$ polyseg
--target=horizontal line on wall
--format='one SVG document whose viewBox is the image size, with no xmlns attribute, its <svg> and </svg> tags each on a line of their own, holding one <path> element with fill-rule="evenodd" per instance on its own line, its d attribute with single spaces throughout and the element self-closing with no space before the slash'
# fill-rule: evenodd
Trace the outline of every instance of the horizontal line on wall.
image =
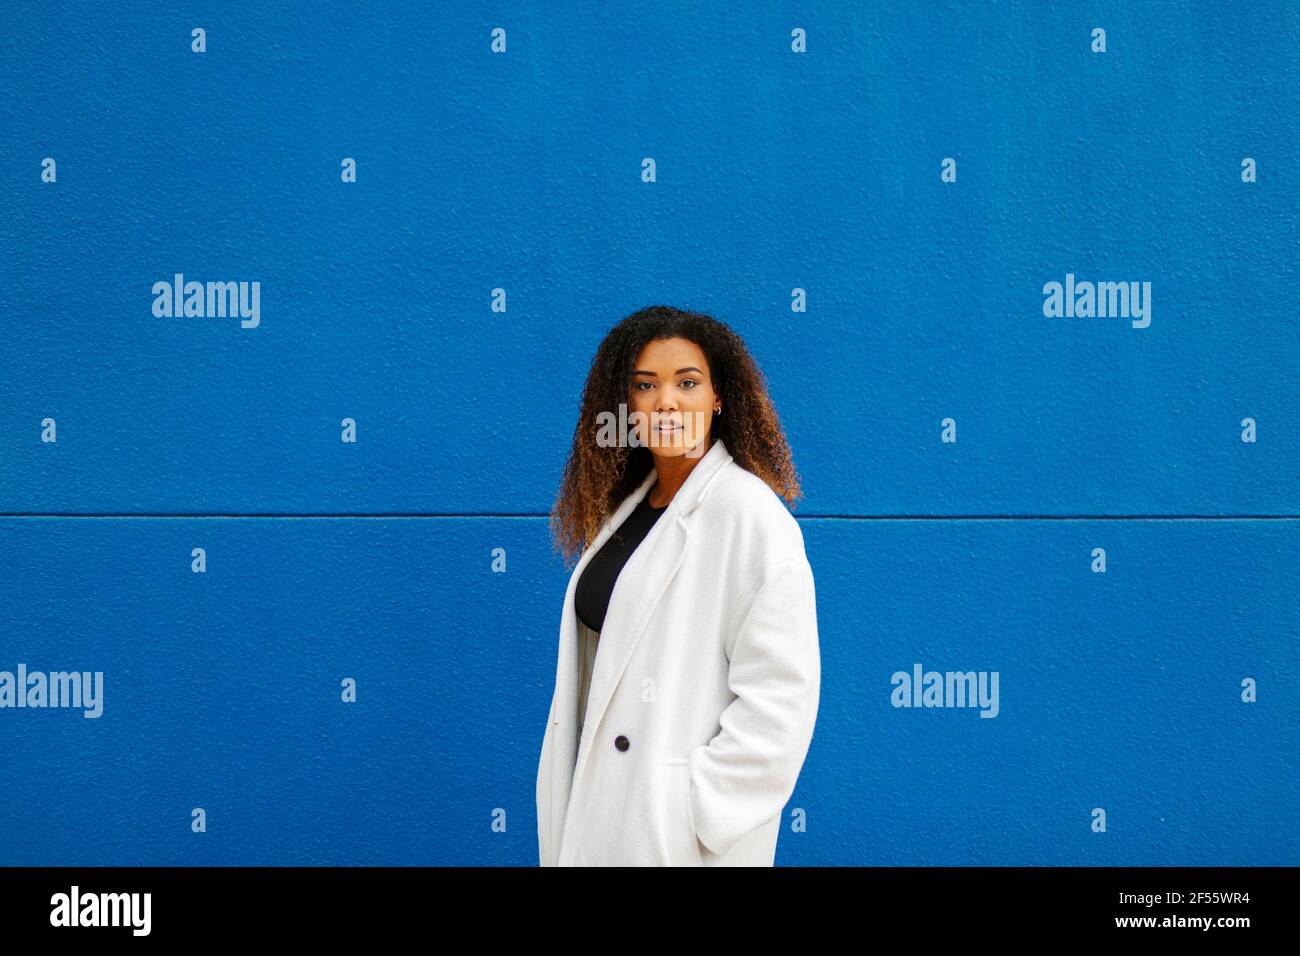
<svg viewBox="0 0 1300 956">
<path fill-rule="evenodd" d="M 328 519 L 548 519 L 548 515 L 532 513 L 249 513 L 71 513 L 46 512 L 0 512 L 0 518 L 103 518 L 202 519 L 296 519 L 301 520 Z M 1222 515 L 1147 515 L 1139 514 L 1117 515 L 1013 515 L 991 514 L 953 515 L 812 515 L 793 514 L 799 520 L 856 521 L 949 521 L 960 520 L 983 521 L 1092 521 L 1115 520 L 1189 521 L 1300 520 L 1300 515 L 1244 514 Z"/>
</svg>

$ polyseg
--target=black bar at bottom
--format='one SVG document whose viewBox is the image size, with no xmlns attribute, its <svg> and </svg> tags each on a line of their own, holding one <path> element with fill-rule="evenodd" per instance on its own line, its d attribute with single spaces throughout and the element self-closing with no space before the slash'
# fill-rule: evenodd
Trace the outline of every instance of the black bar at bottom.
<svg viewBox="0 0 1300 956">
<path fill-rule="evenodd" d="M 677 870 L 670 874 L 647 869 L 605 871 L 522 868 L 301 868 L 295 867 L 129 868 L 0 868 L 0 935 L 9 943 L 20 937 L 74 935 L 79 943 L 146 938 L 202 943 L 288 938 L 337 944 L 346 940 L 386 940 L 407 932 L 431 942 L 445 930 L 468 930 L 485 944 L 512 930 L 553 936 L 562 926 L 577 931 L 604 919 L 627 923 L 635 932 L 712 922 L 727 935 L 779 928 L 807 932 L 813 945 L 829 925 L 850 925 L 864 942 L 879 932 L 901 932 L 919 941 L 936 938 L 1069 940 L 1083 933 L 1146 936 L 1172 932 L 1178 940 L 1193 934 L 1230 943 L 1242 933 L 1293 934 L 1297 926 L 1293 889 L 1296 867 L 1220 868 L 796 868 Z"/>
</svg>

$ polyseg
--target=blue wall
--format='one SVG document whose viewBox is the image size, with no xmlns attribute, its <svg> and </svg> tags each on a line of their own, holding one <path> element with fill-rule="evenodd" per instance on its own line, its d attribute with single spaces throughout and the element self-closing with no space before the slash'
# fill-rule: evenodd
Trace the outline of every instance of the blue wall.
<svg viewBox="0 0 1300 956">
<path fill-rule="evenodd" d="M 797 510 L 816 577 L 824 663 L 817 735 L 788 810 L 806 812 L 807 831 L 782 834 L 778 864 L 1300 864 L 1300 335 L 1296 324 L 1300 117 L 1300 5 L 1061 3 L 650 4 L 245 5 L 37 4 L 8 12 L 0 48 L 0 669 L 103 671 L 103 716 L 62 709 L 0 709 L 0 864 L 536 864 L 534 777 L 550 696 L 565 571 L 546 528 L 590 359 L 607 328 L 637 307 L 660 302 L 712 313 L 742 333 L 767 376 L 807 493 Z M 891 706 L 891 674 L 924 669 L 998 672 L 999 712 Z M 234 317 L 155 316 L 154 283 L 186 280 L 261 283 L 257 326 Z M 1150 282 L 1149 320 L 1045 316 L 1045 283 Z"/>
</svg>

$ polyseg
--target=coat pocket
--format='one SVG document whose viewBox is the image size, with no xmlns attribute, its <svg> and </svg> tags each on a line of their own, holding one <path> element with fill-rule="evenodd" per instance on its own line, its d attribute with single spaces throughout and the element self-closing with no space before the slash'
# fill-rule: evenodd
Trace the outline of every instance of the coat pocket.
<svg viewBox="0 0 1300 956">
<path fill-rule="evenodd" d="M 672 802 L 671 818 L 673 829 L 668 841 L 671 857 L 668 866 L 703 866 L 702 847 L 698 839 L 691 801 L 691 777 L 689 760 L 685 758 L 664 758 L 662 762 L 669 781 L 669 791 Z"/>
</svg>

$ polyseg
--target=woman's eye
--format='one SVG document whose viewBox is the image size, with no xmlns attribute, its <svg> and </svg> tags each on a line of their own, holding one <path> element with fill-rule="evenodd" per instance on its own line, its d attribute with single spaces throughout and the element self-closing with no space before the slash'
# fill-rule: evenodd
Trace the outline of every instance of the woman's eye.
<svg viewBox="0 0 1300 956">
<path fill-rule="evenodd" d="M 654 383 L 641 381 L 634 384 L 634 390 L 646 390 L 654 387 Z M 688 380 L 690 379 L 682 381 L 681 385 L 685 386 L 689 385 L 692 389 L 700 384 L 695 380 Z"/>
</svg>

